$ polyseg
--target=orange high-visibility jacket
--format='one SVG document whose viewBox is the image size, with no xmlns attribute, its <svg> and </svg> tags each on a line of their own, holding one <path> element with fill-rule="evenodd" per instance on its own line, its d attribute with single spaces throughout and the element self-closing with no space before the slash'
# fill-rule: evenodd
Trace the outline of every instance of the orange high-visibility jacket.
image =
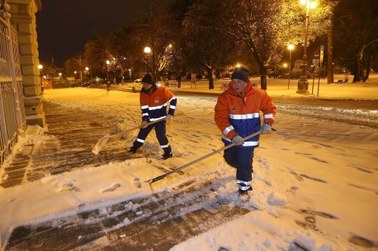
<svg viewBox="0 0 378 251">
<path fill-rule="evenodd" d="M 141 90 L 140 97 L 140 102 L 142 113 L 142 120 L 150 122 L 163 119 L 167 116 L 167 105 L 169 104 L 169 108 L 168 113 L 173 116 L 176 108 L 177 99 L 170 90 L 164 87 L 158 86 L 153 86 L 151 92 L 147 91 Z"/>
<path fill-rule="evenodd" d="M 215 109 L 215 114 L 214 118 L 217 125 L 222 133 L 222 138 L 229 143 L 236 134 L 242 137 L 245 137 L 260 130 L 261 130 L 261 122 L 273 124 L 276 111 L 276 107 L 272 102 L 271 97 L 263 90 L 257 87 L 255 87 L 249 82 L 246 87 L 246 89 L 241 96 L 234 90 L 231 83 L 229 84 L 229 88 L 219 96 Z M 253 147 L 258 146 L 259 135 L 252 138 L 243 144 L 243 146 L 251 146 Z M 263 115 L 263 119 L 260 118 L 260 111 Z"/>
</svg>

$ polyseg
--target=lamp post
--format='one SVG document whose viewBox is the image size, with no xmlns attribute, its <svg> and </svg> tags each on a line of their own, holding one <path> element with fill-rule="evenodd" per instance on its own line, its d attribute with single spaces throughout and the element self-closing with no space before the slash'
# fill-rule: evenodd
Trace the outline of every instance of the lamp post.
<svg viewBox="0 0 378 251">
<path fill-rule="evenodd" d="M 89 66 L 85 67 L 85 71 L 88 79 L 88 75 L 89 77 L 89 81 L 87 82 L 91 82 L 92 80 L 92 72 L 91 72 L 89 67 L 87 67 Z"/>
<path fill-rule="evenodd" d="M 85 82 L 88 82 L 88 75 L 89 67 L 86 67 L 84 68 L 85 72 L 84 70 L 85 76 Z"/>
<path fill-rule="evenodd" d="M 42 73 L 43 65 L 39 64 L 38 67 L 38 68 L 40 72 L 40 79 L 41 91 L 43 95 L 44 90 L 43 83 L 43 79 L 42 78 L 43 74 Z"/>
<path fill-rule="evenodd" d="M 147 74 L 149 72 L 151 72 L 151 70 L 149 60 L 150 55 L 152 51 L 150 47 L 146 46 L 145 48 L 144 46 L 144 52 L 146 56 L 146 65 L 147 65 L 146 70 Z"/>
<path fill-rule="evenodd" d="M 110 83 L 110 61 L 108 60 L 106 60 L 107 70 L 107 77 L 108 81 L 106 82 Z"/>
<path fill-rule="evenodd" d="M 308 82 L 306 70 L 307 68 L 307 47 L 309 19 L 309 16 L 310 8 L 314 8 L 317 4 L 315 2 L 311 2 L 311 0 L 300 0 L 300 3 L 306 7 L 305 25 L 304 28 L 304 51 L 303 55 L 302 74 L 298 82 L 298 86 L 297 93 L 307 93 L 308 91 Z"/>
<path fill-rule="evenodd" d="M 292 66 L 292 50 L 294 49 L 294 45 L 293 44 L 289 44 L 288 46 L 289 54 L 289 73 L 288 86 L 288 90 L 290 87 L 291 76 Z"/>
</svg>

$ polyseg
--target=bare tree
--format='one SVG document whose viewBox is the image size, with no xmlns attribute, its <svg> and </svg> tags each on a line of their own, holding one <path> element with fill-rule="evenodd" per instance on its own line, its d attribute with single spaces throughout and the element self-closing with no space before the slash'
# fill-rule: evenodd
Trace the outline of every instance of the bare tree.
<svg viewBox="0 0 378 251">
<path fill-rule="evenodd" d="M 224 7 L 228 12 L 230 14 L 224 16 L 229 24 L 225 29 L 228 34 L 233 37 L 234 40 L 242 42 L 250 51 L 258 64 L 261 77 L 261 85 L 262 89 L 267 89 L 267 69 L 269 65 L 278 51 L 278 38 L 277 34 L 281 31 L 281 20 L 282 1 L 276 0 L 267 1 L 245 0 L 230 0 L 225 2 L 224 3 Z"/>
<path fill-rule="evenodd" d="M 298 44 L 303 42 L 303 22 L 306 11 L 300 10 L 301 7 L 297 1 L 281 0 L 229 0 L 223 2 L 223 6 L 227 10 L 229 14 L 224 16 L 229 25 L 225 26 L 225 32 L 237 40 L 242 42 L 248 48 L 258 64 L 260 72 L 262 89 L 267 89 L 267 68 L 271 65 L 276 64 L 282 55 L 282 50 L 290 43 Z M 332 9 L 331 5 L 325 2 L 326 4 L 313 13 L 311 24 L 307 32 L 309 40 L 326 33 L 330 23 L 328 20 Z"/>
<path fill-rule="evenodd" d="M 209 89 L 214 89 L 214 81 L 213 77 L 215 69 L 228 65 L 230 62 L 237 49 L 234 42 L 226 39 L 222 28 L 224 24 L 222 21 L 222 13 L 220 7 L 219 1 L 213 0 L 205 0 L 199 3 L 192 5 L 186 15 L 186 17 L 183 23 L 185 41 L 184 54 L 187 60 L 192 63 L 192 68 L 199 67 L 206 70 L 209 83 Z"/>
<path fill-rule="evenodd" d="M 354 74 L 353 82 L 366 81 L 368 78 L 368 73 L 370 70 L 370 62 L 378 53 L 378 1 L 374 0 L 366 0 L 362 1 L 354 0 L 343 0 L 335 10 L 335 43 L 337 46 L 335 49 L 335 53 L 338 59 L 345 64 L 349 64 L 349 67 Z M 365 67 L 366 73 L 363 72 Z"/>
<path fill-rule="evenodd" d="M 139 40 L 140 46 L 140 51 L 143 52 L 143 48 L 147 46 L 151 48 L 151 55 L 141 55 L 141 59 L 148 59 L 148 63 L 150 67 L 150 70 L 155 79 L 158 79 L 167 67 L 169 63 L 171 51 L 173 43 L 173 38 L 172 31 L 170 28 L 170 24 L 169 15 L 167 10 L 159 8 L 159 1 L 150 0 L 149 4 L 149 8 L 144 12 L 142 14 L 145 18 L 139 25 L 137 32 L 137 36 Z"/>
</svg>

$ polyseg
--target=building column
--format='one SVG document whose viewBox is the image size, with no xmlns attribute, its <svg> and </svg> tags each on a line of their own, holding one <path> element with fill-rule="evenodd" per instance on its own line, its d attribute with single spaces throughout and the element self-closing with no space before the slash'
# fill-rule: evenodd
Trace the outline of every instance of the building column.
<svg viewBox="0 0 378 251">
<path fill-rule="evenodd" d="M 38 68 L 39 62 L 38 44 L 37 40 L 36 21 L 36 14 L 41 8 L 41 0 L 7 0 L 8 4 L 10 5 L 11 23 L 16 29 L 18 33 L 18 39 L 20 55 L 20 61 L 23 80 L 24 103 L 25 107 L 26 123 L 29 125 L 39 125 L 45 128 L 45 114 L 42 99 L 42 89 L 41 85 L 40 72 Z"/>
</svg>

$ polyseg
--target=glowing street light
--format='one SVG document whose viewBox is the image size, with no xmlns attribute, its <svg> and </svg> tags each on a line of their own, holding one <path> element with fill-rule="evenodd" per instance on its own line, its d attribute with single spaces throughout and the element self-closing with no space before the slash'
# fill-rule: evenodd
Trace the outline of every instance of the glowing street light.
<svg viewBox="0 0 378 251">
<path fill-rule="evenodd" d="M 89 72 L 91 74 L 90 77 L 89 81 L 91 81 L 92 77 L 92 73 L 90 72 L 89 71 L 89 67 L 87 67 L 89 66 L 85 67 L 85 72 L 87 76 L 86 78 L 88 78 Z"/>
<path fill-rule="evenodd" d="M 146 46 L 145 48 L 144 46 L 144 52 L 146 56 L 146 63 L 147 67 L 146 72 L 150 72 L 151 71 L 149 59 L 150 59 L 150 54 L 152 53 L 152 49 L 150 47 Z"/>
<path fill-rule="evenodd" d="M 150 47 L 146 46 L 144 49 L 144 53 L 146 54 L 150 54 L 152 51 Z"/>
<path fill-rule="evenodd" d="M 42 73 L 43 66 L 41 63 L 40 65 L 39 63 L 38 68 L 40 72 L 40 79 L 41 91 L 43 94 L 44 90 L 43 84 Z"/>
<path fill-rule="evenodd" d="M 110 61 L 108 60 L 106 60 L 107 70 L 108 79 L 107 83 L 110 83 Z"/>
<path fill-rule="evenodd" d="M 310 8 L 315 8 L 317 4 L 316 2 L 312 2 L 311 0 L 300 0 L 300 3 L 306 7 L 305 27 L 304 28 L 304 51 L 303 55 L 302 74 L 298 82 L 298 86 L 297 93 L 307 93 L 308 91 L 308 82 L 306 70 L 307 68 L 307 43 L 308 37 L 307 39 L 308 34 L 309 18 Z"/>
</svg>

